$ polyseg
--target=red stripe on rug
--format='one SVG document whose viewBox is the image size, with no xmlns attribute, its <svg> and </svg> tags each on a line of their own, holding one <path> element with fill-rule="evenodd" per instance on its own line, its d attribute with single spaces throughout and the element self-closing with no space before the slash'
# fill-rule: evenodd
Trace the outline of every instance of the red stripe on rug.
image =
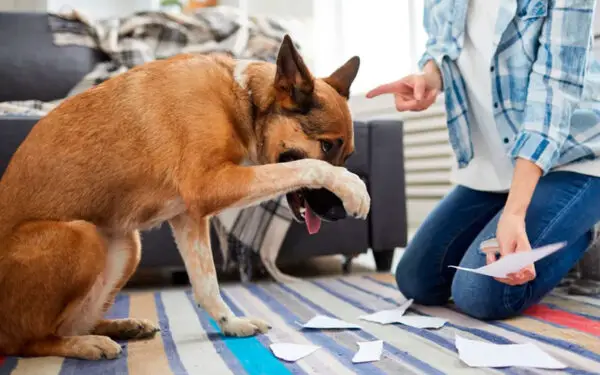
<svg viewBox="0 0 600 375">
<path fill-rule="evenodd" d="M 525 315 L 535 317 L 546 321 L 552 323 L 560 325 L 597 336 L 600 336 L 600 323 L 596 321 L 564 311 L 553 309 L 547 306 L 541 305 L 535 305 L 525 311 Z"/>
</svg>

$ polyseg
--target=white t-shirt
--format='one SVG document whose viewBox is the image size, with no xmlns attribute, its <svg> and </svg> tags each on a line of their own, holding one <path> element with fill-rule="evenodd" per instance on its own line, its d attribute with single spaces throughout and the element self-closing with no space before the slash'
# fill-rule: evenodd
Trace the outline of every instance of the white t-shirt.
<svg viewBox="0 0 600 375">
<path fill-rule="evenodd" d="M 493 110 L 493 104 L 491 78 L 489 68 L 496 48 L 493 44 L 495 25 L 500 4 L 500 0 L 470 0 L 469 4 L 464 37 L 464 45 L 457 62 L 458 67 L 464 79 L 467 91 L 473 149 L 474 154 L 473 158 L 465 168 L 460 169 L 455 165 L 452 170 L 451 179 L 453 183 L 469 187 L 476 190 L 484 191 L 505 192 L 509 190 L 514 169 L 511 159 L 508 153 L 511 145 L 504 144 L 497 130 Z M 600 159 L 564 166 L 552 170 L 568 170 L 580 173 L 600 176 Z"/>
</svg>

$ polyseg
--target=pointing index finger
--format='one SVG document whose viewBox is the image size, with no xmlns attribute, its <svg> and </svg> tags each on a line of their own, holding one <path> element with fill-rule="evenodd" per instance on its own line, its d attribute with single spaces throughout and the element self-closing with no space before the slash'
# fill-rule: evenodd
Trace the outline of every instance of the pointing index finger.
<svg viewBox="0 0 600 375">
<path fill-rule="evenodd" d="M 387 94 L 392 94 L 397 92 L 402 85 L 402 81 L 396 81 L 390 83 L 384 84 L 377 87 L 370 91 L 366 94 L 367 98 L 372 98 L 380 95 Z"/>
</svg>

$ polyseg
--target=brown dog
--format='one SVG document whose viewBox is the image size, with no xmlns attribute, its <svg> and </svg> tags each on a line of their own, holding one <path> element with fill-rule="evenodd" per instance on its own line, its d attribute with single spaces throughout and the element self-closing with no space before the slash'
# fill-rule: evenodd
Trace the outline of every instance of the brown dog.
<svg viewBox="0 0 600 375">
<path fill-rule="evenodd" d="M 139 319 L 103 320 L 103 316 L 138 265 L 141 254 L 139 232 L 168 220 L 190 276 L 196 301 L 217 321 L 224 335 L 246 336 L 268 331 L 268 325 L 259 319 L 235 317 L 220 296 L 209 240 L 209 217 L 227 208 L 249 206 L 285 193 L 298 220 L 305 218 L 311 233 L 317 229 L 321 218 L 338 219 L 348 214 L 365 219 L 371 201 L 363 181 L 340 166 L 353 151 L 353 127 L 346 99 L 360 64 L 356 56 L 324 80 L 313 77 L 287 36 L 280 49 L 277 64 L 238 61 L 223 57 L 184 55 L 140 66 L 65 101 L 38 123 L 13 157 L 0 183 L 0 355 L 61 356 L 89 359 L 116 358 L 122 349 L 113 339 L 150 338 L 159 330 L 153 323 Z M 345 211 L 335 205 L 337 195 Z"/>
</svg>

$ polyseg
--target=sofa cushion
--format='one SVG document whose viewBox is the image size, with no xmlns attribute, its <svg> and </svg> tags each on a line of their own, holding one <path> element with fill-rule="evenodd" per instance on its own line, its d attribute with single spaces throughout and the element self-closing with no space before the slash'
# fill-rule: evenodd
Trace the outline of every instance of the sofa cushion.
<svg viewBox="0 0 600 375">
<path fill-rule="evenodd" d="M 355 153 L 347 160 L 346 166 L 349 170 L 361 176 L 369 176 L 369 125 L 362 122 L 354 122 L 354 131 Z"/>
<path fill-rule="evenodd" d="M 0 12 L 0 34 L 1 38 L 0 59 L 0 102 L 4 101 L 37 99 L 43 101 L 51 101 L 65 97 L 71 88 L 79 82 L 83 76 L 92 70 L 97 62 L 104 60 L 104 54 L 85 47 L 75 46 L 55 46 L 49 28 L 48 15 L 44 13 L 8 13 Z"/>
</svg>

